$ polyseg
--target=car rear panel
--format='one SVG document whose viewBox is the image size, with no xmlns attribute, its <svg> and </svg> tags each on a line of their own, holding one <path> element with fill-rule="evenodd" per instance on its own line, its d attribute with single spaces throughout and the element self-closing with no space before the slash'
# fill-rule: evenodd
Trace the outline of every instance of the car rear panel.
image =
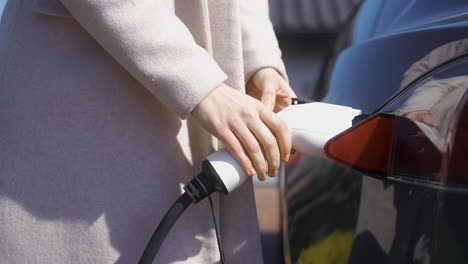
<svg viewBox="0 0 468 264">
<path fill-rule="evenodd" d="M 440 188 L 414 181 L 402 179 L 376 178 L 339 165 L 329 160 L 308 157 L 299 155 L 288 165 L 283 187 L 286 254 L 293 263 L 318 263 L 322 264 L 369 263 L 468 263 L 468 193 L 468 188 L 461 186 L 454 188 Z M 468 19 L 464 18 L 468 11 L 468 2 L 459 0 L 441 1 L 420 0 L 416 1 L 390 0 L 386 1 L 370 0 L 364 4 L 355 24 L 354 45 L 343 51 L 337 60 L 328 84 L 329 90 L 323 101 L 357 108 L 368 114 L 372 114 L 391 98 L 438 68 L 463 55 L 464 49 L 460 47 L 454 54 L 443 56 L 433 65 L 429 65 L 409 78 L 407 72 L 416 63 L 438 47 L 468 38 Z"/>
</svg>

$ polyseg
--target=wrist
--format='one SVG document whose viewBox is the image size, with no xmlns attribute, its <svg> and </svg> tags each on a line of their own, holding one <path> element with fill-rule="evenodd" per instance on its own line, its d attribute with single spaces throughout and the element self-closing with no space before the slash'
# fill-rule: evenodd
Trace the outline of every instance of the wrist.
<svg viewBox="0 0 468 264">
<path fill-rule="evenodd" d="M 279 72 L 276 68 L 270 67 L 264 67 L 255 72 L 250 78 L 247 83 L 247 85 L 252 84 L 259 85 L 259 81 L 260 82 L 265 79 L 277 78 L 279 77 L 286 81 L 288 81 L 287 80 L 280 71 Z"/>
</svg>

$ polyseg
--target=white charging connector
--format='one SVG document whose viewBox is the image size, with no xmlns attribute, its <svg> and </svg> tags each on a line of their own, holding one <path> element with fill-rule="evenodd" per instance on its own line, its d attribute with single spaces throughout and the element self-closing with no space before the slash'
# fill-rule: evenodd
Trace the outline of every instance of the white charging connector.
<svg viewBox="0 0 468 264">
<path fill-rule="evenodd" d="M 202 164 L 202 171 L 191 180 L 184 188 L 185 191 L 170 208 L 161 221 L 156 230 L 150 239 L 140 259 L 139 264 L 148 264 L 152 263 L 159 249 L 171 228 L 186 209 L 193 203 L 197 203 L 208 196 L 210 203 L 214 220 L 214 213 L 210 195 L 215 192 L 230 193 L 245 182 L 248 177 L 243 171 L 240 165 L 230 153 L 225 149 L 221 149 L 208 157 Z M 325 157 L 323 147 L 328 140 L 351 126 L 354 118 L 362 111 L 343 106 L 321 103 L 306 103 L 308 104 L 293 105 L 286 108 L 279 115 L 287 124 L 292 133 L 292 144 L 294 149 L 304 154 L 319 157 Z M 216 221 L 214 221 L 222 263 L 224 263 L 224 256 L 220 240 L 218 233 Z"/>
<path fill-rule="evenodd" d="M 323 148 L 327 141 L 338 134 L 352 126 L 353 119 L 363 112 L 360 110 L 345 106 L 317 102 L 305 104 L 292 105 L 286 108 L 278 114 L 287 124 L 291 132 L 293 149 L 303 154 L 316 157 L 326 158 Z"/>
<path fill-rule="evenodd" d="M 288 106 L 278 114 L 287 124 L 292 134 L 292 145 L 295 150 L 305 155 L 326 158 L 323 148 L 326 142 L 333 137 L 343 131 L 352 126 L 352 122 L 355 117 L 361 114 L 361 110 L 355 109 L 349 107 L 331 104 L 316 102 L 311 103 Z M 244 183 L 248 176 L 243 171 L 240 165 L 226 149 L 221 149 L 208 157 L 207 159 L 212 169 L 211 173 L 215 173 L 221 180 L 224 185 L 224 189 L 229 193 L 239 186 Z"/>
</svg>

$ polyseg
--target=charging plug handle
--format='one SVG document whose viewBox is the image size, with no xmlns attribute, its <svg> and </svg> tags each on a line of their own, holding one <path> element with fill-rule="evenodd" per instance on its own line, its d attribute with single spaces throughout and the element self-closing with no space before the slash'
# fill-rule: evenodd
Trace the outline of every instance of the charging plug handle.
<svg viewBox="0 0 468 264">
<path fill-rule="evenodd" d="M 227 194 L 227 190 L 222 181 L 209 161 L 205 160 L 202 164 L 202 171 L 196 176 L 184 187 L 185 193 L 181 195 L 168 211 L 161 221 L 156 230 L 150 239 L 138 264 L 151 264 L 153 261 L 162 244 L 168 233 L 175 223 L 185 210 L 187 208 L 193 203 L 197 203 L 215 192 L 221 192 Z"/>
<path fill-rule="evenodd" d="M 204 160 L 202 164 L 202 168 L 201 172 L 197 175 L 184 187 L 185 193 L 189 196 L 193 203 L 197 203 L 205 198 L 215 192 L 220 192 L 226 194 L 228 193 L 227 189 L 216 171 L 208 160 Z"/>
</svg>

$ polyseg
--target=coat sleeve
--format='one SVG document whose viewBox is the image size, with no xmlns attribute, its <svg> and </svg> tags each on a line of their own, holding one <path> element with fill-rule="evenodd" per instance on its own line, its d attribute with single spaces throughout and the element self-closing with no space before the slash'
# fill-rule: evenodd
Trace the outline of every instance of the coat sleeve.
<svg viewBox="0 0 468 264">
<path fill-rule="evenodd" d="M 287 76 L 284 64 L 281 58 L 281 51 L 279 47 L 277 39 L 274 32 L 272 24 L 269 18 L 268 0 L 240 0 L 240 11 L 242 32 L 243 52 L 245 79 L 247 82 L 253 74 L 261 68 L 270 67 L 274 68 L 283 75 L 286 80 Z"/>
<path fill-rule="evenodd" d="M 162 0 L 60 0 L 64 5 L 78 21 L 99 43 L 112 56 L 147 89 L 181 117 L 185 118 L 198 104 L 227 78 L 225 74 L 210 55 L 196 43 L 188 29 L 165 5 Z"/>
</svg>

